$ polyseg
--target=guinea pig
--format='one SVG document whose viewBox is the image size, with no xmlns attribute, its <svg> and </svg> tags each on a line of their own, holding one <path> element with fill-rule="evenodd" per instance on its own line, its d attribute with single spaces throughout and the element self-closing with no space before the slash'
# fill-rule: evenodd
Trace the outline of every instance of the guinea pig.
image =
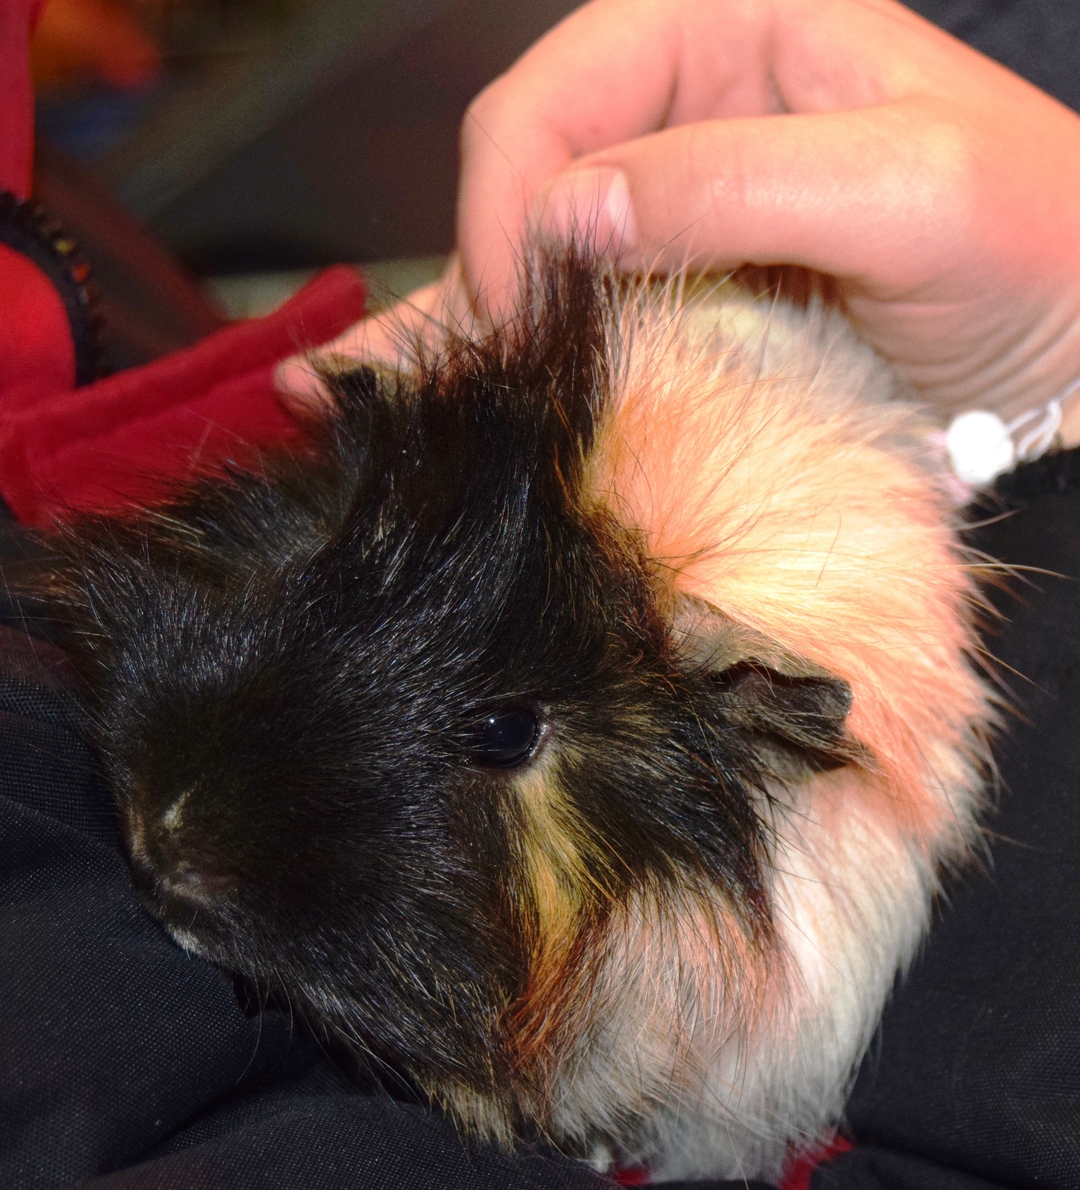
<svg viewBox="0 0 1080 1190">
<path fill-rule="evenodd" d="M 450 335 L 393 371 L 364 366 L 332 377 L 333 407 L 311 430 L 310 449 L 199 478 L 160 504 L 122 517 L 86 517 L 55 533 L 44 583 L 90 695 L 98 745 L 115 790 L 135 881 L 150 908 L 179 945 L 286 997 L 315 1026 L 379 1070 L 398 1071 L 470 1135 L 506 1144 L 539 1137 L 598 1166 L 645 1165 L 653 1178 L 778 1176 L 787 1161 L 831 1132 L 890 989 L 923 938 L 941 873 L 964 859 L 976 838 L 994 704 L 974 662 L 977 560 L 965 553 L 928 418 L 838 313 L 755 298 L 732 288 L 621 280 L 581 249 L 536 253 L 514 319 L 488 336 Z"/>
</svg>

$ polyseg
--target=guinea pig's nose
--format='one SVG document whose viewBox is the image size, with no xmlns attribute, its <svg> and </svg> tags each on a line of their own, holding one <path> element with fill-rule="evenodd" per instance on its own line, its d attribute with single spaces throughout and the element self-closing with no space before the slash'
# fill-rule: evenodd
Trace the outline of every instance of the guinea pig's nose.
<svg viewBox="0 0 1080 1190">
<path fill-rule="evenodd" d="M 231 880 L 223 874 L 196 867 L 186 861 L 180 861 L 173 866 L 158 874 L 157 878 L 164 891 L 172 895 L 187 899 L 206 900 L 222 894 L 229 888 Z"/>
<path fill-rule="evenodd" d="M 183 900 L 205 902 L 222 895 L 229 889 L 232 880 L 205 857 L 200 855 L 176 824 L 165 821 L 152 825 L 143 821 L 133 825 L 130 842 L 133 872 L 137 886 L 147 893 L 159 897 L 173 897 Z"/>
<path fill-rule="evenodd" d="M 153 849 L 153 855 L 133 855 L 136 884 L 148 893 L 187 901 L 208 902 L 225 894 L 232 884 L 230 877 L 212 869 L 207 864 L 195 862 L 177 848 L 167 846 Z"/>
</svg>

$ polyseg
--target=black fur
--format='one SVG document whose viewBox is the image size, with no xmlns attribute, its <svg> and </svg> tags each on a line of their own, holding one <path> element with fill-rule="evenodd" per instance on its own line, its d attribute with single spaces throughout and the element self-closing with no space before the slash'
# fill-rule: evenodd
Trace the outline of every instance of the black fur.
<svg viewBox="0 0 1080 1190">
<path fill-rule="evenodd" d="M 502 707 L 529 707 L 545 725 L 537 757 L 554 755 L 560 785 L 578 813 L 590 869 L 583 918 L 591 930 L 639 888 L 717 887 L 746 934 L 764 944 L 772 934 L 763 865 L 768 834 L 759 812 L 764 773 L 795 753 L 810 767 L 843 761 L 846 688 L 825 678 L 786 678 L 748 660 L 721 674 L 687 661 L 658 607 L 656 574 L 634 531 L 591 505 L 582 489 L 584 464 L 608 401 L 604 312 L 617 284 L 578 255 L 541 266 L 517 324 L 481 343 L 455 342 L 409 377 L 386 380 L 362 369 L 337 381 L 337 407 L 305 456 L 266 459 L 264 474 L 230 473 L 203 479 L 161 507 L 121 519 L 87 519 L 58 535 L 43 585 L 67 628 L 69 644 L 91 692 L 99 740 L 132 841 L 134 873 L 154 913 L 213 960 L 285 992 L 324 1028 L 429 1086 L 452 1086 L 514 1098 L 513 1010 L 528 981 L 535 916 L 518 840 L 522 817 L 511 784 L 523 769 L 486 768 L 476 757 L 477 725 Z"/>
</svg>

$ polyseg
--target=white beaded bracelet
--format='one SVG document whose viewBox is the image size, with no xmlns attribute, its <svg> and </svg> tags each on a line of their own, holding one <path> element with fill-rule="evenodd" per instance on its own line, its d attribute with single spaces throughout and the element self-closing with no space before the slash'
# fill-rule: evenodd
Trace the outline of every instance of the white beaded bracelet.
<svg viewBox="0 0 1080 1190">
<path fill-rule="evenodd" d="M 1062 422 L 1064 401 L 1080 390 L 1079 378 L 1042 407 L 1027 411 L 1007 423 L 990 411 L 974 410 L 959 415 L 952 420 L 946 432 L 945 443 L 952 468 L 959 479 L 975 488 L 987 487 L 1000 475 L 1011 470 L 1017 465 L 1040 457 L 1053 443 Z M 1016 441 L 1013 436 L 1026 426 L 1030 428 Z"/>
</svg>

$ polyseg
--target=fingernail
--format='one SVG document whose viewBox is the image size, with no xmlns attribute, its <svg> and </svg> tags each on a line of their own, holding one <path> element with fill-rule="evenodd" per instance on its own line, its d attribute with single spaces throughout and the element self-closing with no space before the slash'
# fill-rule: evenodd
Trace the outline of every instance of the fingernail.
<svg viewBox="0 0 1080 1190">
<path fill-rule="evenodd" d="M 617 260 L 637 247 L 637 226 L 627 176 L 623 170 L 612 167 L 594 167 L 570 171 L 556 180 L 546 199 L 540 221 L 541 230 L 563 241 L 573 240 L 586 243 L 611 260 Z"/>
</svg>

